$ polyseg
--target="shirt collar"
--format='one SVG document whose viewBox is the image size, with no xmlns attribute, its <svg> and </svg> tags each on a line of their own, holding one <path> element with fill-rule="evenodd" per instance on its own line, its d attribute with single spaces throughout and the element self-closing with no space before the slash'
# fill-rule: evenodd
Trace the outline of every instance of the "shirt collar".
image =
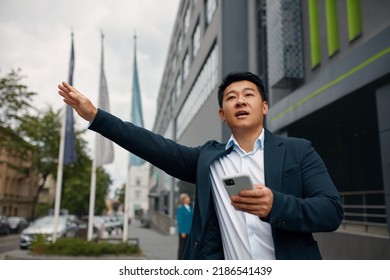
<svg viewBox="0 0 390 280">
<path fill-rule="evenodd" d="M 256 140 L 253 151 L 249 153 L 251 153 L 257 151 L 257 149 L 264 149 L 264 145 L 261 143 L 264 143 L 264 136 L 265 138 L 264 128 L 263 128 L 261 133 L 257 139 Z M 229 149 L 231 147 L 236 147 L 242 150 L 238 142 L 232 134 L 231 136 L 227 143 L 225 147 L 225 150 Z"/>
</svg>

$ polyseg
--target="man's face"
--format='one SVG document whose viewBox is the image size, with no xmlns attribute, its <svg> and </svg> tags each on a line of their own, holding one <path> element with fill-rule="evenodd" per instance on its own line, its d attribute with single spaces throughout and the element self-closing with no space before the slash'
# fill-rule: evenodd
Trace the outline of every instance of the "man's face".
<svg viewBox="0 0 390 280">
<path fill-rule="evenodd" d="M 257 87 L 254 83 L 245 80 L 232 83 L 224 90 L 224 95 L 222 101 L 222 108 L 219 110 L 219 114 L 222 120 L 226 122 L 232 132 L 238 132 L 244 129 L 258 129 L 263 127 L 263 120 L 268 111 L 268 103 L 262 100 L 261 95 Z"/>
</svg>

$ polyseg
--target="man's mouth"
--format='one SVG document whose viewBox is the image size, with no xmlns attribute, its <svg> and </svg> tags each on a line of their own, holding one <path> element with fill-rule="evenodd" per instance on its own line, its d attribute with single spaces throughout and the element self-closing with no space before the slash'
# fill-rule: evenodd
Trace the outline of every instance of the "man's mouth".
<svg viewBox="0 0 390 280">
<path fill-rule="evenodd" d="M 245 111 L 240 111 L 236 113 L 235 116 L 238 117 L 243 117 L 249 115 L 249 113 Z"/>
</svg>

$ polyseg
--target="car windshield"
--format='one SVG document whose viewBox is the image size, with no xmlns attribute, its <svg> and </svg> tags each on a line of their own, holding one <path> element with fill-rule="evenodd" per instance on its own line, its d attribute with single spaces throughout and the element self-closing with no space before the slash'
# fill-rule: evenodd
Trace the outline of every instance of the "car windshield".
<svg viewBox="0 0 390 280">
<path fill-rule="evenodd" d="M 18 222 L 22 219 L 19 217 L 10 217 L 9 216 L 8 221 L 12 223 L 14 222 Z"/>
<path fill-rule="evenodd" d="M 40 218 L 34 221 L 34 225 L 39 226 L 47 225 L 52 224 L 54 224 L 54 216 L 46 216 L 41 218 Z M 66 221 L 66 217 L 62 216 L 59 216 L 58 219 L 58 223 L 60 224 L 64 224 Z"/>
</svg>

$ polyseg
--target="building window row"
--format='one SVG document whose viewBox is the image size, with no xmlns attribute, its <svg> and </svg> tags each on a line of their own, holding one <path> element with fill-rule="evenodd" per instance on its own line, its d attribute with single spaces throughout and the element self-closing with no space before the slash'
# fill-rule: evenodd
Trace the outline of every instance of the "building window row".
<svg viewBox="0 0 390 280">
<path fill-rule="evenodd" d="M 178 140 L 198 112 L 204 103 L 213 91 L 217 85 L 218 81 L 218 54 L 217 49 L 218 47 L 216 43 L 212 49 L 193 86 L 191 89 L 185 102 L 183 105 L 181 110 L 177 117 L 176 130 L 176 134 Z"/>
<path fill-rule="evenodd" d="M 185 82 L 188 76 L 191 62 L 195 58 L 199 51 L 201 43 L 201 24 L 198 18 L 196 25 L 192 34 L 191 43 L 191 50 L 189 49 L 187 50 L 182 63 L 181 78 L 182 82 L 180 86 Z M 176 44 L 176 49 L 172 57 L 172 61 L 170 67 L 171 70 L 170 73 L 175 73 L 177 69 L 176 66 L 177 62 L 177 58 L 179 58 L 183 50 L 183 44 L 184 38 L 189 31 L 190 26 L 191 22 L 191 10 L 195 5 L 197 1 L 193 1 L 191 6 L 189 4 L 185 12 L 183 20 L 182 31 L 178 31 L 177 35 Z M 211 21 L 216 11 L 217 5 L 217 0 L 208 0 L 205 2 L 206 16 L 206 24 L 208 25 Z M 176 96 L 178 97 L 180 92 L 180 88 L 176 88 Z M 176 87 L 178 84 L 176 82 Z"/>
</svg>

